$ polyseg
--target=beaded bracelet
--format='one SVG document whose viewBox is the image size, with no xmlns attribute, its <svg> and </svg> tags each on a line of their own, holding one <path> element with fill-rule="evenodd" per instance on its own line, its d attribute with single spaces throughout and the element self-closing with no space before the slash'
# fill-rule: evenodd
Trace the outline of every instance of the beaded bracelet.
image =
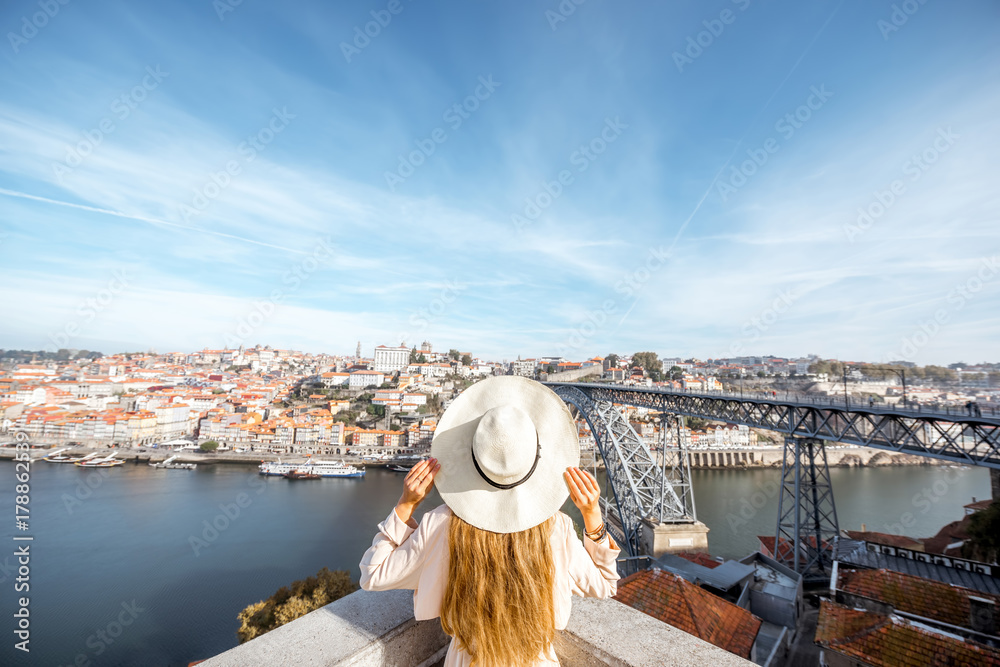
<svg viewBox="0 0 1000 667">
<path fill-rule="evenodd" d="M 590 531 L 585 533 L 588 538 L 595 542 L 599 542 L 603 540 L 603 539 L 607 533 L 606 525 L 603 522 L 600 527 L 594 531 Z"/>
</svg>

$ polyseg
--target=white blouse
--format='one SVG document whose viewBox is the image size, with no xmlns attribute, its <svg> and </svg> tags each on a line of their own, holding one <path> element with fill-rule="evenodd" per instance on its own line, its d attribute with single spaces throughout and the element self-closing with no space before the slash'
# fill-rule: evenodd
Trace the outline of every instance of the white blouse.
<svg viewBox="0 0 1000 667">
<path fill-rule="evenodd" d="M 412 517 L 409 524 L 403 522 L 394 511 L 378 526 L 379 531 L 360 563 L 361 575 L 360 585 L 365 590 L 414 589 L 414 613 L 417 621 L 438 618 L 448 579 L 449 556 L 448 545 L 449 524 L 452 512 L 445 504 L 425 513 L 418 527 Z M 576 535 L 571 518 L 557 511 L 550 542 L 555 570 L 554 593 L 555 629 L 566 629 L 571 611 L 571 596 L 606 598 L 615 595 L 618 576 L 615 560 L 621 551 L 606 535 L 599 544 L 587 538 L 582 543 Z M 471 658 L 452 641 L 448 651 L 444 667 L 469 666 Z M 559 664 L 554 652 L 550 647 L 548 654 L 539 656 L 538 665 Z"/>
</svg>

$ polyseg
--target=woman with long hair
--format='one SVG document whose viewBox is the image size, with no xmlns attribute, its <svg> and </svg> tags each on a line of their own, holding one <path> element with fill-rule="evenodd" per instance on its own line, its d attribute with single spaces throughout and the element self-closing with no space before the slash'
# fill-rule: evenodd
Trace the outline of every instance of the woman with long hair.
<svg viewBox="0 0 1000 667">
<path fill-rule="evenodd" d="M 600 490 L 593 476 L 579 469 L 578 431 L 563 401 L 549 389 L 524 377 L 502 376 L 480 381 L 458 396 L 440 420 L 432 445 L 432 458 L 419 463 L 405 476 L 403 493 L 361 561 L 361 586 L 366 590 L 413 589 L 416 620 L 440 618 L 444 631 L 453 637 L 444 665 L 472 665 L 487 667 L 558 664 L 553 645 L 556 630 L 566 628 L 571 610 L 571 595 L 606 598 L 615 594 L 618 577 L 615 560 L 620 552 L 606 531 L 599 507 Z M 435 484 L 445 504 L 427 512 L 418 525 L 412 515 Z M 571 518 L 559 511 L 568 496 L 582 513 L 586 539 L 578 539 Z"/>
</svg>

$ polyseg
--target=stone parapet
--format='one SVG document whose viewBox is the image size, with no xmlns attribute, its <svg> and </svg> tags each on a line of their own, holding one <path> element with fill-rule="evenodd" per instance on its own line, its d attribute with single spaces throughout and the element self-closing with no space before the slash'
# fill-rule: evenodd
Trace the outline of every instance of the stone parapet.
<svg viewBox="0 0 1000 667">
<path fill-rule="evenodd" d="M 438 663 L 446 652 L 449 639 L 442 631 L 438 620 L 416 622 L 413 616 L 411 591 L 368 592 L 358 591 L 244 644 L 200 663 L 204 667 L 270 667 L 274 665 L 293 665 L 305 667 L 359 666 L 429 667 Z M 719 667 L 749 667 L 752 663 L 616 601 L 574 598 L 572 614 L 567 629 L 558 633 L 555 650 L 562 664 L 587 667 L 599 665 L 634 666 L 658 665 L 668 667 L 697 664 Z"/>
</svg>

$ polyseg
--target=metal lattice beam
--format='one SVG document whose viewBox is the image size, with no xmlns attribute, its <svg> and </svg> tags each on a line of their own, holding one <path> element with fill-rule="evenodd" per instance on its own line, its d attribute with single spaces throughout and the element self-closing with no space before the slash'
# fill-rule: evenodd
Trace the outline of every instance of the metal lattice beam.
<svg viewBox="0 0 1000 667">
<path fill-rule="evenodd" d="M 572 386 L 562 386 L 554 390 L 565 401 L 575 406 L 587 421 L 606 467 L 608 483 L 611 488 L 618 516 L 612 516 L 610 505 L 604 504 L 606 522 L 618 541 L 631 557 L 641 554 L 641 535 L 643 518 L 657 522 L 689 522 L 694 519 L 687 513 L 685 505 L 665 476 L 662 461 L 657 461 L 648 448 L 619 410 L 609 401 L 596 401 Z"/>
<path fill-rule="evenodd" d="M 785 437 L 778 519 L 775 536 L 774 555 L 775 559 L 808 578 L 828 579 L 834 539 L 839 535 L 839 526 L 823 440 Z"/>
<path fill-rule="evenodd" d="M 552 388 L 571 387 L 591 400 L 644 407 L 677 415 L 694 416 L 780 432 L 792 436 L 838 442 L 948 460 L 962 464 L 1000 468 L 1000 419 L 914 412 L 910 410 L 877 409 L 853 406 L 748 398 L 723 394 L 692 393 L 658 389 L 582 383 L 546 383 Z"/>
</svg>

